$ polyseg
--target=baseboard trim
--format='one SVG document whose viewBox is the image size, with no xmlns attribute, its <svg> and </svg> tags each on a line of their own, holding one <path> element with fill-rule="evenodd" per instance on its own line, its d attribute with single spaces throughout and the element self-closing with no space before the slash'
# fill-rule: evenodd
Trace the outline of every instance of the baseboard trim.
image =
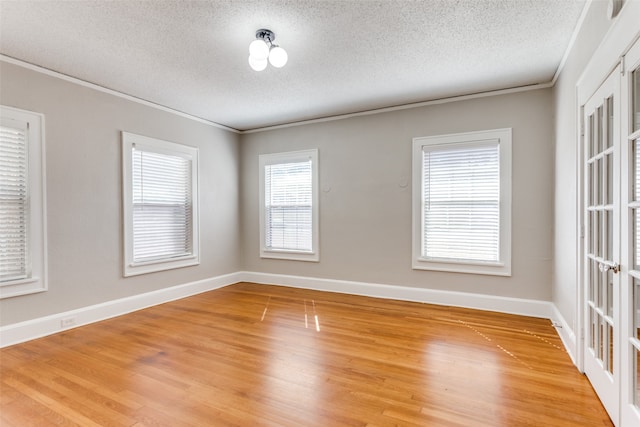
<svg viewBox="0 0 640 427">
<path fill-rule="evenodd" d="M 578 367 L 577 360 L 577 343 L 575 334 L 572 328 L 554 304 L 551 320 L 569 356 L 576 367 Z"/>
<path fill-rule="evenodd" d="M 392 285 L 299 276 L 242 271 L 238 273 L 242 281 L 270 285 L 280 285 L 292 287 L 365 296 L 452 306 L 499 312 L 550 319 L 552 314 L 553 304 L 547 301 L 513 298 L 470 293 L 447 291 Z"/>
<path fill-rule="evenodd" d="M 39 338 L 66 330 L 122 315 L 160 304 L 217 289 L 242 281 L 238 272 L 228 274 L 205 279 L 111 301 L 22 322 L 0 327 L 0 348 Z M 75 319 L 72 326 L 62 327 L 62 320 L 70 318 Z"/>
</svg>

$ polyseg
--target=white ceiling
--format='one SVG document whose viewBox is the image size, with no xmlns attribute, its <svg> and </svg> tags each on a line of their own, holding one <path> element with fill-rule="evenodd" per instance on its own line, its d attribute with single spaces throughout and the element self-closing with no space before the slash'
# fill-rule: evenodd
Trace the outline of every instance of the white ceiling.
<svg viewBox="0 0 640 427">
<path fill-rule="evenodd" d="M 559 66 L 586 1 L 582 0 L 335 0 L 95 1 L 0 1 L 0 53 L 2 54 L 236 129 L 243 130 L 479 92 L 550 82 Z M 249 45 L 259 28 L 268 28 L 276 32 L 276 43 L 287 50 L 290 62 L 280 70 L 270 66 L 263 72 L 252 71 L 247 62 Z"/>
</svg>

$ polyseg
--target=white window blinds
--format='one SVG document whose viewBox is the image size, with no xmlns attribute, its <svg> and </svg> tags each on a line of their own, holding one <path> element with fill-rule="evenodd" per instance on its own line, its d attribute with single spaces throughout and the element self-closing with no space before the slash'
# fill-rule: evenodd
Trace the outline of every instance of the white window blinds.
<svg viewBox="0 0 640 427">
<path fill-rule="evenodd" d="M 265 195 L 264 201 L 265 205 L 264 213 L 265 217 L 265 245 L 269 250 L 312 251 L 313 247 L 313 215 L 312 206 L 313 194 L 312 175 L 312 160 L 299 162 L 274 164 L 265 165 L 264 175 Z"/>
<path fill-rule="evenodd" d="M 132 152 L 133 236 L 133 262 L 137 263 L 162 260 L 189 255 L 193 252 L 192 231 L 192 209 L 191 158 L 156 152 L 134 145 Z"/>
<path fill-rule="evenodd" d="M 27 123 L 22 123 L 15 120 L 7 121 L 3 120 L 0 126 L 0 235 L 0 283 L 23 279 L 30 277 L 29 236 L 29 203 L 28 180 L 28 140 Z"/>
<path fill-rule="evenodd" d="M 500 165 L 498 141 L 490 142 L 484 141 L 480 143 L 473 143 L 438 145 L 428 145 L 423 147 L 422 166 L 423 176 L 422 191 L 423 215 L 422 258 L 435 259 L 489 262 L 498 262 L 500 257 Z"/>
</svg>

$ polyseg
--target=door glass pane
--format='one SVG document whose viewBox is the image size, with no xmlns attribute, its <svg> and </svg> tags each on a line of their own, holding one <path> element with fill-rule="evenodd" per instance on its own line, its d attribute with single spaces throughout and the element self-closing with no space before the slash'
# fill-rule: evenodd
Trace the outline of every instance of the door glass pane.
<svg viewBox="0 0 640 427">
<path fill-rule="evenodd" d="M 598 268 L 598 263 L 594 260 L 590 260 L 590 265 L 589 288 L 589 301 L 594 301 L 595 297 L 596 281 L 599 273 Z"/>
<path fill-rule="evenodd" d="M 607 107 L 607 120 L 606 125 L 607 129 L 606 134 L 606 141 L 605 145 L 607 148 L 613 146 L 613 118 L 614 120 L 613 113 L 614 115 L 613 106 L 613 98 L 609 97 L 606 101 Z"/>
<path fill-rule="evenodd" d="M 608 348 L 608 353 L 607 366 L 608 370 L 612 375 L 614 372 L 614 368 L 613 345 L 613 328 L 612 326 L 608 324 L 607 336 Z"/>
<path fill-rule="evenodd" d="M 636 339 L 640 339 L 640 280 L 634 277 L 633 282 L 633 297 L 632 295 L 633 303 L 632 307 L 634 323 L 635 335 Z M 634 401 L 636 406 L 640 407 L 640 352 L 634 345 L 634 365 L 632 374 L 635 382 L 634 391 L 635 396 Z"/>
<path fill-rule="evenodd" d="M 632 114 L 634 124 L 633 129 L 635 131 L 640 129 L 640 70 L 635 70 L 632 74 L 633 96 L 633 116 Z"/>
<path fill-rule="evenodd" d="M 633 163 L 631 171 L 632 175 L 630 178 L 633 189 L 632 195 L 633 201 L 640 201 L 640 139 L 636 139 L 632 144 L 633 154 L 632 153 Z M 632 209 L 632 215 L 633 253 L 632 257 L 634 265 L 633 269 L 637 270 L 640 269 L 640 209 Z M 636 81 L 639 75 L 640 77 L 640 74 L 636 74 Z M 636 90 L 638 90 L 639 83 L 636 86 Z M 638 100 L 638 96 L 634 99 Z"/>
<path fill-rule="evenodd" d="M 634 389 L 635 393 L 635 405 L 640 408 L 640 368 L 639 370 L 640 362 L 640 351 L 634 347 L 634 353 L 635 355 L 634 360 L 634 364 L 635 376 L 634 374 L 635 381 L 635 385 Z"/>
<path fill-rule="evenodd" d="M 601 106 L 596 109 L 596 128 L 595 141 L 596 153 L 600 153 L 603 149 L 603 107 Z"/>
<path fill-rule="evenodd" d="M 633 303 L 634 301 L 633 307 L 634 327 L 636 331 L 635 334 L 636 338 L 640 340 L 640 280 L 634 277 L 633 296 Z"/>
<path fill-rule="evenodd" d="M 598 278 L 596 292 L 597 299 L 596 303 L 597 307 L 601 309 L 604 313 L 605 304 L 604 303 L 604 291 L 606 288 L 605 278 L 606 280 L 606 274 L 602 272 L 598 269 Z"/>
<path fill-rule="evenodd" d="M 606 259 L 607 255 L 605 252 L 607 248 L 607 238 L 606 234 L 607 230 L 607 212 L 602 210 L 598 216 L 598 231 L 600 239 L 600 246 L 598 250 L 598 256 Z"/>
<path fill-rule="evenodd" d="M 602 203 L 601 184 L 601 169 L 602 159 L 596 159 L 594 162 L 594 174 L 593 176 L 592 187 L 594 204 L 598 205 Z"/>
<path fill-rule="evenodd" d="M 594 117 L 595 116 L 591 115 L 588 118 L 588 125 L 589 131 L 588 136 L 589 134 L 590 141 L 588 141 L 589 155 L 590 158 L 595 156 L 597 153 L 596 141 L 595 134 L 595 124 Z"/>
<path fill-rule="evenodd" d="M 589 332 L 590 330 L 589 337 L 589 348 L 594 350 L 595 352 L 596 344 L 596 316 L 595 312 L 593 308 L 589 308 Z"/>
<path fill-rule="evenodd" d="M 597 355 L 598 359 L 603 360 L 604 360 L 604 335 L 605 331 L 604 326 L 604 319 L 598 314 L 596 314 L 596 315 L 598 319 L 598 350 Z"/>
<path fill-rule="evenodd" d="M 606 236 L 605 240 L 606 244 L 606 253 L 602 256 L 606 259 L 611 261 L 613 256 L 613 211 L 604 211 L 603 213 L 606 219 L 606 229 L 605 227 Z"/>
<path fill-rule="evenodd" d="M 635 175 L 631 178 L 631 182 L 633 186 L 633 197 L 634 201 L 640 201 L 640 139 L 636 139 L 633 143 L 633 164 L 632 173 Z"/>
<path fill-rule="evenodd" d="M 633 213 L 632 212 L 633 220 L 633 237 L 634 241 L 633 246 L 633 251 L 635 252 L 633 255 L 634 264 L 633 269 L 636 270 L 640 269 L 640 209 L 632 209 Z"/>
<path fill-rule="evenodd" d="M 596 210 L 595 215 L 595 222 L 593 232 L 594 243 L 595 255 L 599 257 L 603 256 L 602 255 L 601 244 L 601 232 L 602 212 Z"/>
<path fill-rule="evenodd" d="M 633 282 L 632 296 L 633 302 L 632 309 L 634 322 L 633 327 L 635 330 L 635 338 L 640 339 L 640 280 L 634 277 Z M 640 352 L 634 345 L 634 363 L 632 375 L 635 381 L 634 392 L 635 397 L 634 399 L 635 405 L 640 407 Z"/>
<path fill-rule="evenodd" d="M 613 153 L 606 154 L 606 182 L 607 180 L 606 187 L 606 191 L 605 204 L 613 204 Z"/>
<path fill-rule="evenodd" d="M 593 211 L 589 211 L 588 215 L 589 221 L 588 226 L 589 224 L 589 230 L 593 230 L 593 226 L 595 223 L 595 217 L 596 213 Z M 588 253 L 592 255 L 593 255 L 594 249 L 593 242 L 593 238 L 591 234 L 589 236 L 589 246 Z"/>
<path fill-rule="evenodd" d="M 607 280 L 606 284 L 607 300 L 607 312 L 606 310 L 607 315 L 613 317 L 614 313 L 613 308 L 613 281 L 614 279 L 612 270 L 608 270 L 606 274 L 606 278 Z"/>
<path fill-rule="evenodd" d="M 598 183 L 599 179 L 597 165 L 598 167 L 597 161 L 594 160 L 591 164 L 591 174 L 590 179 L 591 177 L 590 184 L 590 195 L 591 205 L 594 206 L 598 204 Z"/>
<path fill-rule="evenodd" d="M 592 207 L 595 203 L 595 199 L 593 197 L 593 183 L 595 179 L 594 175 L 595 171 L 593 163 L 589 163 L 587 166 L 587 181 L 589 184 L 589 191 L 587 191 L 589 200 L 587 200 L 587 204 Z"/>
</svg>

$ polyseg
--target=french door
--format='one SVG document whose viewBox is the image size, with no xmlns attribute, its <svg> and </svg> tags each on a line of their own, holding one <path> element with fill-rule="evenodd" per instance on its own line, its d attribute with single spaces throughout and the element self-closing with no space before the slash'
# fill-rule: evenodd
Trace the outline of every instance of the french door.
<svg viewBox="0 0 640 427">
<path fill-rule="evenodd" d="M 585 227 L 584 266 L 584 320 L 585 330 L 583 346 L 584 370 L 615 425 L 621 427 L 640 426 L 640 42 L 636 42 L 624 57 L 624 61 L 614 70 L 583 106 L 584 142 L 584 223 Z"/>
<path fill-rule="evenodd" d="M 618 419 L 621 383 L 619 349 L 620 317 L 619 268 L 620 252 L 620 210 L 619 206 L 620 184 L 620 127 L 618 123 L 620 111 L 620 82 L 618 69 L 615 69 L 584 106 L 584 141 L 585 165 L 584 198 L 586 206 L 584 215 L 586 244 L 584 265 L 586 270 L 584 276 L 586 284 L 585 293 L 585 334 L 584 369 L 599 397 L 614 422 Z"/>
<path fill-rule="evenodd" d="M 626 71 L 622 79 L 622 98 L 624 107 L 621 123 L 622 132 L 621 163 L 621 233 L 622 239 L 621 252 L 623 268 L 620 280 L 621 308 L 621 379 L 621 426 L 640 426 L 640 42 L 636 42 L 625 56 Z"/>
</svg>

